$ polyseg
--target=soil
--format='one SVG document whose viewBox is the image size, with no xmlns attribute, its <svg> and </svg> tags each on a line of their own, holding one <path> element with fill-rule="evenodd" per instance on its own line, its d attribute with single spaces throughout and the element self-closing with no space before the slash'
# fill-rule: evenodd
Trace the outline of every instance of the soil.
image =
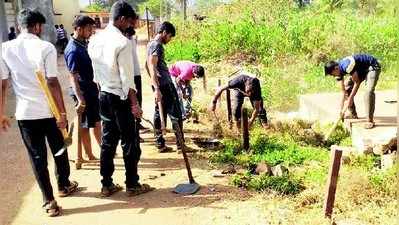
<svg viewBox="0 0 399 225">
<path fill-rule="evenodd" d="M 129 225 L 138 224 L 142 225 L 151 224 L 175 225 L 179 224 L 192 225 L 230 224 L 245 225 L 268 224 L 266 217 L 259 206 L 259 196 L 255 194 L 230 186 L 228 177 L 213 177 L 213 168 L 209 167 L 207 160 L 202 157 L 192 157 L 191 161 L 194 177 L 201 187 L 199 192 L 191 196 L 183 196 L 172 193 L 173 188 L 178 184 L 187 182 L 187 176 L 182 156 L 175 152 L 159 154 L 156 150 L 153 143 L 153 136 L 152 132 L 142 135 L 146 142 L 141 144 L 142 153 L 139 169 L 142 183 L 147 183 L 156 188 L 153 192 L 133 197 L 127 197 L 124 191 L 107 198 L 101 198 L 99 192 L 101 187 L 99 167 L 98 163 L 83 165 L 82 169 L 76 171 L 74 165 L 71 161 L 71 179 L 78 181 L 81 191 L 67 198 L 56 198 L 62 209 L 62 216 L 54 218 L 48 218 L 41 209 L 42 197 L 32 172 L 26 150 L 21 140 L 15 119 L 9 132 L 0 136 L 1 149 L 0 154 L 2 161 L 0 165 L 1 183 L 1 189 L 0 224 L 27 225 L 61 225 L 94 224 L 101 225 L 118 224 Z M 144 93 L 144 117 L 152 120 L 153 112 L 153 98 L 146 73 L 142 70 Z M 68 110 L 68 118 L 74 118 L 73 105 L 67 94 L 68 83 L 67 72 L 61 56 L 59 62 L 61 84 L 64 90 L 64 97 Z M 118 149 L 115 164 L 114 182 L 124 186 L 124 168 L 121 149 Z M 197 137 L 204 133 L 209 133 L 205 125 L 199 125 L 194 129 L 192 124 L 186 124 L 186 135 L 188 140 L 192 137 Z M 52 156 L 49 156 L 49 169 L 52 180 L 53 188 L 55 188 L 54 166 Z M 8 114 L 13 114 L 15 107 L 15 99 L 10 91 Z M 76 155 L 76 146 L 72 145 L 69 149 L 69 157 L 72 161 Z M 175 148 L 173 136 L 170 132 L 167 136 L 168 143 Z M 142 56 L 141 61 L 143 65 L 144 59 L 145 46 L 141 45 L 139 50 Z M 99 147 L 93 142 L 95 155 L 99 158 Z M 192 148 L 199 148 L 191 144 Z"/>
</svg>

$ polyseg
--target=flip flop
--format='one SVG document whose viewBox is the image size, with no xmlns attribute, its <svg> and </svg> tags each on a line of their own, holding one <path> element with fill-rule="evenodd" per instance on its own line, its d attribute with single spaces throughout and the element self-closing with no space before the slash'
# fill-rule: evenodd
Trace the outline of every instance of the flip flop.
<svg viewBox="0 0 399 225">
<path fill-rule="evenodd" d="M 117 184 L 112 184 L 112 185 L 108 187 L 104 187 L 101 189 L 101 193 L 102 197 L 108 197 L 124 189 L 121 186 Z"/>
<path fill-rule="evenodd" d="M 47 215 L 47 216 L 51 217 L 55 217 L 60 215 L 61 213 L 61 207 L 58 206 L 56 201 L 54 199 L 53 201 L 46 203 L 43 207 L 44 210 Z"/>
<path fill-rule="evenodd" d="M 126 194 L 127 192 L 128 196 L 135 196 L 149 192 L 154 190 L 156 189 L 147 184 L 140 184 L 134 187 L 126 189 Z"/>
<path fill-rule="evenodd" d="M 370 129 L 374 128 L 375 124 L 374 122 L 367 122 L 364 124 L 364 128 L 366 129 Z"/>
<path fill-rule="evenodd" d="M 74 181 L 71 181 L 69 186 L 65 187 L 64 188 L 63 190 L 59 190 L 58 195 L 60 197 L 66 197 L 72 194 L 77 191 L 78 191 L 78 182 Z"/>
</svg>

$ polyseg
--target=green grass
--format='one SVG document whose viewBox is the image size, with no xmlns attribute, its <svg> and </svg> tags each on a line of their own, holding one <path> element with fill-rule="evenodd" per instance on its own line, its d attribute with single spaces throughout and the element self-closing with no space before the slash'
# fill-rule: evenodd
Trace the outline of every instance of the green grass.
<svg viewBox="0 0 399 225">
<path fill-rule="evenodd" d="M 309 7 L 299 10 L 293 1 L 279 0 L 274 1 L 254 0 L 236 0 L 232 3 L 213 8 L 207 13 L 208 18 L 203 22 L 187 22 L 183 25 L 181 21 L 175 20 L 178 30 L 176 39 L 167 48 L 167 59 L 171 62 L 184 59 L 210 64 L 209 70 L 213 71 L 212 67 L 225 67 L 233 58 L 232 63 L 242 67 L 252 69 L 257 68 L 260 72 L 265 100 L 269 109 L 290 109 L 295 108 L 298 94 L 332 91 L 339 91 L 338 86 L 333 79 L 324 78 L 322 64 L 329 59 L 337 59 L 353 53 L 365 52 L 374 55 L 382 62 L 383 70 L 377 88 L 394 88 L 398 79 L 399 63 L 399 20 L 397 19 L 399 10 L 399 2 L 392 0 L 383 0 L 379 1 L 365 0 L 360 5 L 352 1 L 344 1 L 343 6 L 332 9 L 327 1 L 316 1 Z M 208 73 L 208 77 L 217 76 L 227 76 L 224 70 L 219 69 L 220 73 Z"/>
</svg>

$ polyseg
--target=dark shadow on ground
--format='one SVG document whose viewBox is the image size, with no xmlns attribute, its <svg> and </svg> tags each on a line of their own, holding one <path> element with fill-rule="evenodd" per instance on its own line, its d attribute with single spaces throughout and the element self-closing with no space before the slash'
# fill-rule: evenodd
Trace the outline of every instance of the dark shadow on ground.
<svg viewBox="0 0 399 225">
<path fill-rule="evenodd" d="M 111 211 L 119 209 L 143 209 L 139 212 L 143 214 L 149 209 L 158 208 L 180 207 L 187 208 L 203 207 L 218 208 L 224 208 L 212 206 L 212 204 L 222 200 L 235 200 L 239 199 L 242 201 L 249 199 L 252 195 L 249 193 L 230 186 L 220 185 L 211 185 L 202 186 L 199 192 L 194 195 L 186 196 L 178 195 L 172 192 L 173 188 L 167 188 L 157 189 L 149 193 L 133 197 L 127 197 L 124 191 L 122 191 L 106 199 L 114 200 L 115 202 L 108 203 L 100 205 L 96 205 L 83 207 L 79 207 L 68 209 L 63 209 L 63 215 L 91 213 L 98 213 L 107 211 Z M 81 192 L 71 197 L 98 198 L 102 198 L 98 192 Z"/>
</svg>

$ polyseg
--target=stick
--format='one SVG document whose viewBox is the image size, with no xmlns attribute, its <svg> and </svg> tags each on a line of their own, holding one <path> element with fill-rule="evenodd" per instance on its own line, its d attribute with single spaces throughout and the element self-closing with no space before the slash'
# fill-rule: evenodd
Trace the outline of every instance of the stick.
<svg viewBox="0 0 399 225">
<path fill-rule="evenodd" d="M 158 104 L 159 114 L 160 112 L 161 126 L 161 130 L 163 135 L 167 134 L 166 133 L 165 119 L 164 114 L 163 107 L 161 102 L 156 103 Z"/>
<path fill-rule="evenodd" d="M 51 111 L 54 115 L 54 116 L 58 121 L 61 117 L 61 115 L 53 97 L 49 89 L 45 80 L 44 76 L 41 71 L 36 71 L 36 77 L 39 82 L 40 86 L 44 92 L 49 105 Z M 68 137 L 68 134 L 67 129 L 60 129 L 64 138 L 64 139 Z"/>
<path fill-rule="evenodd" d="M 180 144 L 182 148 L 181 147 L 183 158 L 185 162 L 186 167 L 189 180 L 190 184 L 196 183 L 193 177 L 190 164 L 186 153 L 186 149 L 185 142 L 183 136 L 182 129 L 180 126 L 180 124 L 178 124 L 178 128 L 176 131 L 177 136 L 179 144 Z"/>
<path fill-rule="evenodd" d="M 335 198 L 337 184 L 340 167 L 341 163 L 342 151 L 341 149 L 337 149 L 337 146 L 331 146 L 331 162 L 330 167 L 327 184 L 327 188 L 325 200 L 324 205 L 324 212 L 326 217 L 331 218 L 332 215 Z"/>
<path fill-rule="evenodd" d="M 334 124 L 332 128 L 331 128 L 327 134 L 324 139 L 324 141 L 327 141 L 331 136 L 339 124 L 341 120 L 342 120 L 345 113 L 347 109 L 346 107 L 341 115 L 341 112 L 338 119 L 337 117 L 337 119 Z"/>
<path fill-rule="evenodd" d="M 248 120 L 248 115 L 247 110 L 246 108 L 242 108 L 241 119 L 242 132 L 243 142 L 243 147 L 247 152 L 249 149 L 249 137 Z"/>
</svg>

